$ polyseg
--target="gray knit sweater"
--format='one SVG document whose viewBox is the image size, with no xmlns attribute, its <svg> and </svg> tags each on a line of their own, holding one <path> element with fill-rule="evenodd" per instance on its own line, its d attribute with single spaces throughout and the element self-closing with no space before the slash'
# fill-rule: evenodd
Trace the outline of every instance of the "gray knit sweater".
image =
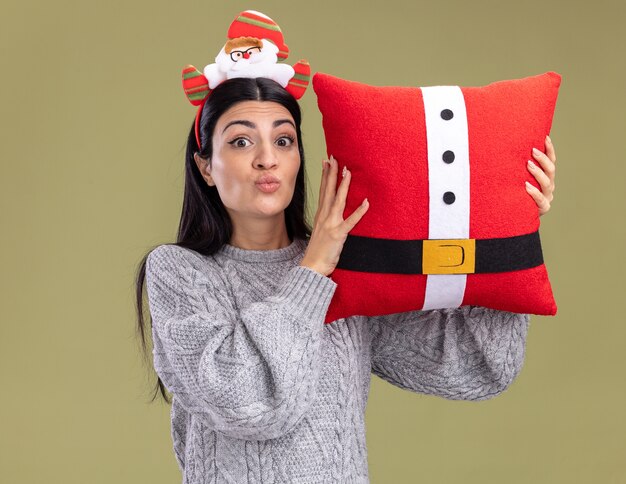
<svg viewBox="0 0 626 484">
<path fill-rule="evenodd" d="M 307 242 L 296 238 L 288 247 L 265 251 L 245 250 L 227 244 L 211 257 L 172 245 L 160 245 L 149 254 L 146 268 L 149 305 L 153 323 L 154 367 L 173 398 L 171 413 L 171 432 L 176 459 L 183 474 L 183 484 L 218 483 L 369 483 L 364 418 L 371 373 L 407 390 L 451 399 L 484 400 L 499 394 L 509 386 L 523 366 L 529 316 L 470 306 L 453 309 L 408 312 L 376 317 L 355 316 L 324 324 L 324 317 L 336 287 L 335 281 L 301 265 Z"/>
</svg>

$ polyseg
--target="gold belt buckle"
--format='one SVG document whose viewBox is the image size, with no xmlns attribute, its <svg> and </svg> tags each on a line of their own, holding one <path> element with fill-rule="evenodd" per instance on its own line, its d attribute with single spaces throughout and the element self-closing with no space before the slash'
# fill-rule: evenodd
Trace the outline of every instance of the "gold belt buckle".
<svg viewBox="0 0 626 484">
<path fill-rule="evenodd" d="M 475 272 L 475 239 L 431 239 L 427 240 L 423 240 L 423 246 L 422 269 L 423 274 L 466 274 Z"/>
</svg>

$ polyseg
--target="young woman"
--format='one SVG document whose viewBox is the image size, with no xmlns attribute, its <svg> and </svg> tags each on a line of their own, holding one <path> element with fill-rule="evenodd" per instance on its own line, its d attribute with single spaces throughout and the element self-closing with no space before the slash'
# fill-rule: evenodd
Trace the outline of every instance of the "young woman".
<svg viewBox="0 0 626 484">
<path fill-rule="evenodd" d="M 351 174 L 348 170 L 337 188 L 337 161 L 325 161 L 313 230 L 305 223 L 305 172 L 298 102 L 275 81 L 261 78 L 226 80 L 212 92 L 201 113 L 199 150 L 193 126 L 187 144 L 184 202 L 176 244 L 159 245 L 142 260 L 137 284 L 138 326 L 145 349 L 146 341 L 142 310 L 142 291 L 145 276 L 152 324 L 153 360 L 161 393 L 167 402 L 166 388 L 172 395 L 171 421 L 174 450 L 185 483 L 216 482 L 232 483 L 369 482 L 364 420 L 371 372 L 404 389 L 451 399 L 485 400 L 505 391 L 522 368 L 529 316 L 473 306 L 371 317 L 358 316 L 322 323 L 337 284 L 330 279 L 348 233 L 368 210 L 366 201 L 344 221 L 343 214 Z M 533 170 L 543 190 L 542 194 L 529 192 L 537 202 L 541 214 L 548 210 L 554 185 L 554 148 L 547 142 L 547 155 L 536 155 L 541 167 Z"/>
</svg>

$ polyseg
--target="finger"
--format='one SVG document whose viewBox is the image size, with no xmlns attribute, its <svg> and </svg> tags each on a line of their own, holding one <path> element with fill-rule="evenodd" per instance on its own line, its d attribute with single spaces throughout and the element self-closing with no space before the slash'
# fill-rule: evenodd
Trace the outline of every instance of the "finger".
<svg viewBox="0 0 626 484">
<path fill-rule="evenodd" d="M 329 161 L 325 159 L 323 162 L 322 169 L 322 173 L 320 185 L 320 189 L 319 196 L 322 197 L 324 192 L 325 192 L 325 188 L 327 181 L 327 177 L 330 166 L 330 165 Z"/>
<path fill-rule="evenodd" d="M 325 188 L 327 181 L 329 168 L 329 164 L 328 160 L 322 160 L 322 173 L 318 198 L 318 205 L 316 214 L 314 219 L 314 223 L 313 228 L 317 223 L 319 215 L 324 203 L 324 198 Z"/>
<path fill-rule="evenodd" d="M 540 216 L 547 212 L 550 208 L 550 203 L 546 198 L 541 192 L 541 191 L 528 182 L 526 182 L 526 188 L 529 195 L 533 198 L 536 203 L 538 207 Z"/>
<path fill-rule="evenodd" d="M 541 152 L 535 148 L 533 148 L 533 157 L 540 163 L 541 167 L 546 174 L 552 182 L 554 182 L 555 172 L 556 167 L 553 161 L 545 154 Z"/>
<path fill-rule="evenodd" d="M 554 146 L 550 137 L 546 135 L 546 141 L 545 145 L 546 149 L 546 153 L 550 160 L 554 163 L 556 163 L 556 155 Z"/>
<path fill-rule="evenodd" d="M 337 162 L 331 154 L 329 162 L 330 164 L 327 168 L 326 180 L 325 183 L 323 197 L 323 201 L 320 212 L 320 217 L 326 217 L 335 198 L 337 178 Z"/>
<path fill-rule="evenodd" d="M 344 166 L 342 174 L 343 178 L 337 191 L 334 203 L 332 209 L 342 217 L 346 202 L 347 194 L 349 186 L 351 179 L 351 172 Z"/>
<path fill-rule="evenodd" d="M 338 164 L 336 159 L 331 155 L 330 160 L 330 166 L 329 170 L 327 174 L 327 179 L 325 187 L 325 191 L 324 195 L 326 201 L 332 202 L 334 200 L 336 191 L 337 178 Z M 330 203 L 326 205 L 327 207 Z"/>
<path fill-rule="evenodd" d="M 535 178 L 539 184 L 541 188 L 541 192 L 550 200 L 554 189 L 554 185 L 552 180 L 535 164 L 530 160 L 529 160 L 527 165 L 530 172 Z"/>
<path fill-rule="evenodd" d="M 344 225 L 347 229 L 349 233 L 359 221 L 369 208 L 369 202 L 367 198 L 365 198 L 359 207 L 348 217 L 344 221 Z"/>
</svg>

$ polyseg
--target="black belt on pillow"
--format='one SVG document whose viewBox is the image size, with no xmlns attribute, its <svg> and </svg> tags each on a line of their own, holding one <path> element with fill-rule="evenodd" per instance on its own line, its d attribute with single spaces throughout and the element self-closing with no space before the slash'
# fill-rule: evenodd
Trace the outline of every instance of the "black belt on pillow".
<svg viewBox="0 0 626 484">
<path fill-rule="evenodd" d="M 348 235 L 336 267 L 340 269 L 365 272 L 405 274 L 462 274 L 507 272 L 531 268 L 544 264 L 539 235 L 537 231 L 526 235 L 502 238 L 484 239 L 457 239 L 397 240 Z"/>
</svg>

